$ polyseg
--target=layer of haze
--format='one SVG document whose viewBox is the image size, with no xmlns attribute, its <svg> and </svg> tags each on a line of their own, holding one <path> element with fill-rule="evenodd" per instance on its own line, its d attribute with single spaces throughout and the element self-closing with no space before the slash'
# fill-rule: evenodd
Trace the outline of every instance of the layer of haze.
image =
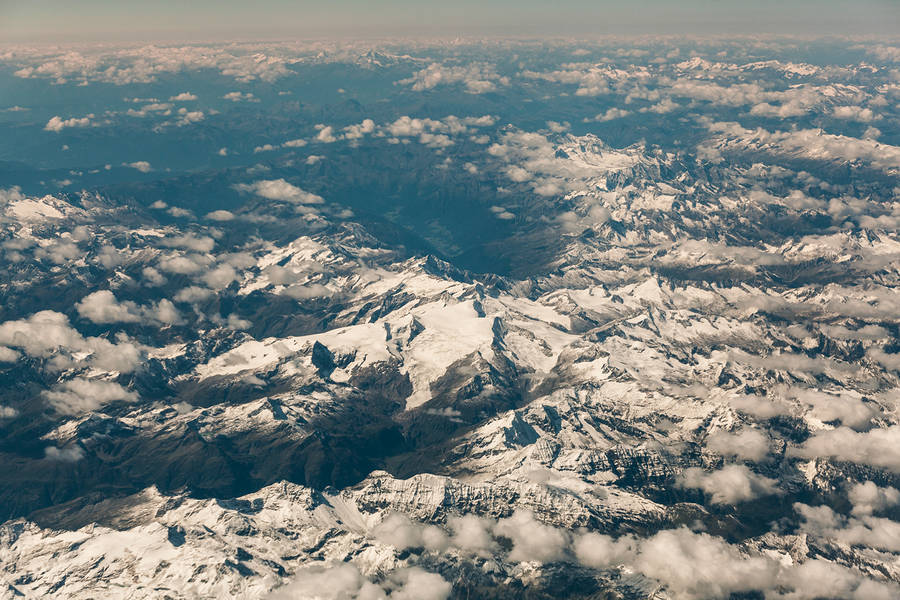
<svg viewBox="0 0 900 600">
<path fill-rule="evenodd" d="M 321 1 L 299 0 L 77 0 L 0 0 L 0 42 L 124 41 L 157 39 L 216 40 L 295 38 L 477 36 L 584 36 L 618 34 L 768 34 L 827 35 L 895 34 L 900 33 L 900 0 L 570 0 L 335 0 Z"/>
</svg>

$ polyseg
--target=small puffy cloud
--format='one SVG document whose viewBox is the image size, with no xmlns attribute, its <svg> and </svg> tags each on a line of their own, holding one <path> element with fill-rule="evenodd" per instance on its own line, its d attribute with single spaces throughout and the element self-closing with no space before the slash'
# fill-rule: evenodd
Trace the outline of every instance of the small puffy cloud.
<svg viewBox="0 0 900 600">
<path fill-rule="evenodd" d="M 230 265 L 226 264 L 222 264 L 203 274 L 200 279 L 214 290 L 218 290 L 226 288 L 231 282 L 235 281 L 238 277 L 237 271 Z"/>
<path fill-rule="evenodd" d="M 452 585 L 437 574 L 428 572 L 416 567 L 401 569 L 392 573 L 380 585 L 370 581 L 351 563 L 336 563 L 327 565 L 318 565 L 305 568 L 296 573 L 288 584 L 274 591 L 268 598 L 272 600 L 297 600 L 301 599 L 332 600 L 386 600 L 389 592 L 391 600 L 446 600 L 452 592 Z"/>
<path fill-rule="evenodd" d="M 151 171 L 152 167 L 150 163 L 146 161 L 136 161 L 129 163 L 123 163 L 123 166 L 129 167 L 137 170 L 143 173 L 147 173 Z"/>
<path fill-rule="evenodd" d="M 628 110 L 621 109 L 617 107 L 613 107 L 602 113 L 598 114 L 591 120 L 598 122 L 606 122 L 625 117 L 631 114 Z"/>
<path fill-rule="evenodd" d="M 756 590 L 767 590 L 775 587 L 779 571 L 778 563 L 768 558 L 747 556 L 723 540 L 703 533 L 696 533 L 682 529 L 662 531 L 642 542 L 640 554 L 631 565 L 646 576 L 664 583 L 673 597 L 689 599 L 714 598 L 728 598 L 731 594 Z"/>
<path fill-rule="evenodd" d="M 567 532 L 537 521 L 532 513 L 526 511 L 518 510 L 510 517 L 499 521 L 494 529 L 494 534 L 508 538 L 513 541 L 513 547 L 508 557 L 509 561 L 520 562 L 532 561 L 544 563 L 560 560 L 563 556 L 569 541 Z"/>
<path fill-rule="evenodd" d="M 452 592 L 452 585 L 436 573 L 427 572 L 417 567 L 402 570 L 391 578 L 399 587 L 391 592 L 390 596 L 391 600 L 446 600 Z"/>
<path fill-rule="evenodd" d="M 85 117 L 64 119 L 58 116 L 55 116 L 50 119 L 44 127 L 44 131 L 60 132 L 64 129 L 69 128 L 83 128 L 91 126 L 93 115 L 89 115 Z"/>
<path fill-rule="evenodd" d="M 573 548 L 576 557 L 581 564 L 596 569 L 607 569 L 623 563 L 633 561 L 637 547 L 637 541 L 628 535 L 617 539 L 594 532 L 590 532 L 577 537 Z"/>
<path fill-rule="evenodd" d="M 45 447 L 45 459 L 50 461 L 67 462 L 76 462 L 80 460 L 84 457 L 84 452 L 80 446 L 74 446 L 63 448 L 58 448 L 53 446 Z"/>
<path fill-rule="evenodd" d="M 205 113 L 201 111 L 189 111 L 183 107 L 178 110 L 178 118 L 176 123 L 179 127 L 193 123 L 199 122 L 205 120 Z"/>
<path fill-rule="evenodd" d="M 144 267 L 142 271 L 142 277 L 146 285 L 153 286 L 160 286 L 166 283 L 165 277 L 156 269 L 152 267 Z"/>
<path fill-rule="evenodd" d="M 268 143 L 261 146 L 254 147 L 253 153 L 259 153 L 273 151 L 279 148 L 278 147 Z"/>
<path fill-rule="evenodd" d="M 136 401 L 138 397 L 136 393 L 126 389 L 115 382 L 77 378 L 54 386 L 51 390 L 46 391 L 42 394 L 52 408 L 61 414 L 72 415 L 96 410 L 107 403 L 115 401 Z"/>
<path fill-rule="evenodd" d="M 735 504 L 778 493 L 775 480 L 756 474 L 744 465 L 727 465 L 719 470 L 708 472 L 696 467 L 686 468 L 677 481 L 678 487 L 699 489 L 709 496 L 712 502 L 718 504 Z"/>
<path fill-rule="evenodd" d="M 194 101 L 198 99 L 196 95 L 189 92 L 183 92 L 169 98 L 169 100 L 173 102 L 177 102 Z"/>
<path fill-rule="evenodd" d="M 215 242 L 210 236 L 198 236 L 192 233 L 188 233 L 181 235 L 161 238 L 158 243 L 162 246 L 172 248 L 181 248 L 204 253 L 210 252 L 214 249 Z"/>
<path fill-rule="evenodd" d="M 494 525 L 493 521 L 476 515 L 468 514 L 461 516 L 453 516 L 448 519 L 448 524 L 452 532 L 451 544 L 456 548 L 464 552 L 485 556 L 489 555 L 496 547 L 496 543 L 493 539 L 491 532 Z"/>
<path fill-rule="evenodd" d="M 832 114 L 834 118 L 857 121 L 867 123 L 877 119 L 877 116 L 871 109 L 853 105 L 849 106 L 838 106 L 834 107 Z"/>
<path fill-rule="evenodd" d="M 895 506 L 900 505 L 900 491 L 892 487 L 880 487 L 870 480 L 865 482 L 853 485 L 848 492 L 848 497 L 853 506 L 852 511 L 854 515 L 868 515 Z"/>
<path fill-rule="evenodd" d="M 165 257 L 161 259 L 158 265 L 159 269 L 165 272 L 186 275 L 194 275 L 204 271 L 207 269 L 212 260 L 205 255 L 191 254 L 189 255 L 174 255 Z"/>
<path fill-rule="evenodd" d="M 335 293 L 325 285 L 317 283 L 309 283 L 301 285 L 292 285 L 281 290 L 278 294 L 283 295 L 299 300 L 327 297 Z"/>
<path fill-rule="evenodd" d="M 233 102 L 247 101 L 252 102 L 258 102 L 259 100 L 252 93 L 248 92 L 233 91 L 233 92 L 226 93 L 222 98 Z"/>
<path fill-rule="evenodd" d="M 365 593 L 370 598 L 377 599 L 386 597 L 382 589 L 368 581 L 355 566 L 347 563 L 339 563 L 334 565 L 324 566 L 315 566 L 302 569 L 295 574 L 291 582 L 277 590 L 269 596 L 269 600 L 283 600 L 310 599 L 314 598 L 322 600 L 348 600 L 354 598 L 362 598 Z"/>
<path fill-rule="evenodd" d="M 274 180 L 263 180 L 257 181 L 251 184 L 236 184 L 234 187 L 237 191 L 251 193 L 264 198 L 301 204 L 320 204 L 324 202 L 322 197 L 312 193 L 303 190 L 281 178 Z"/>
<path fill-rule="evenodd" d="M 76 244 L 68 241 L 56 241 L 52 243 L 37 249 L 34 254 L 36 258 L 48 260 L 56 264 L 63 264 L 80 258 L 84 255 Z"/>
<path fill-rule="evenodd" d="M 308 143 L 305 139 L 300 138 L 296 139 L 290 140 L 283 142 L 282 146 L 286 148 L 294 148 L 303 147 L 307 145 Z"/>
<path fill-rule="evenodd" d="M 359 139 L 375 131 L 375 122 L 371 119 L 365 119 L 359 124 L 351 125 L 344 128 L 344 137 L 347 139 Z"/>
<path fill-rule="evenodd" d="M 373 536 L 382 543 L 393 546 L 399 550 L 410 548 L 424 548 L 434 550 L 444 550 L 448 545 L 448 539 L 446 533 L 441 529 L 433 525 L 425 525 L 414 522 L 404 515 L 397 513 L 393 513 L 373 529 Z"/>
<path fill-rule="evenodd" d="M 769 439 L 765 434 L 756 429 L 747 428 L 735 433 L 723 431 L 717 431 L 708 437 L 705 445 L 707 449 L 727 457 L 735 457 L 742 460 L 761 461 L 768 457 L 769 451 Z"/>
<path fill-rule="evenodd" d="M 0 346 L 0 363 L 10 363 L 15 362 L 21 357 L 20 353 L 12 349 L 5 346 Z"/>
<path fill-rule="evenodd" d="M 189 218 L 193 217 L 192 211 L 179 207 L 174 206 L 169 208 L 166 212 L 173 217 L 178 218 Z"/>
<path fill-rule="evenodd" d="M 733 408 L 737 410 L 759 419 L 767 419 L 779 416 L 791 414 L 791 407 L 786 403 L 776 398 L 772 398 L 753 395 L 739 395 L 729 399 L 729 402 Z"/>
<path fill-rule="evenodd" d="M 89 294 L 77 303 L 75 307 L 79 315 L 95 323 L 101 324 L 127 322 L 138 322 L 140 318 L 139 309 L 134 302 L 119 302 L 110 290 L 102 290 Z"/>
<path fill-rule="evenodd" d="M 324 143 L 331 143 L 337 141 L 338 138 L 334 136 L 334 130 L 332 126 L 323 126 L 319 131 L 315 139 Z"/>
<path fill-rule="evenodd" d="M 858 432 L 844 426 L 829 430 L 818 432 L 807 440 L 800 447 L 789 450 L 793 455 L 805 458 L 830 458 L 835 460 L 867 465 L 886 469 L 895 473 L 900 473 L 900 426 L 894 425 L 886 428 L 878 428 L 863 432 Z"/>
<path fill-rule="evenodd" d="M 888 519 L 865 515 L 846 517 L 835 512 L 828 506 L 812 506 L 798 503 L 793 506 L 803 520 L 802 530 L 817 536 L 835 539 L 850 545 L 860 545 L 900 553 L 900 523 Z"/>
<path fill-rule="evenodd" d="M 210 220 L 222 222 L 230 221 L 235 218 L 234 214 L 229 211 L 225 210 L 217 210 L 206 214 L 205 218 Z"/>
<path fill-rule="evenodd" d="M 196 286 L 189 286 L 175 293 L 174 300 L 178 302 L 189 303 L 196 303 L 207 299 L 214 293 L 207 288 Z"/>
<path fill-rule="evenodd" d="M 410 78 L 399 81 L 401 85 L 412 85 L 411 90 L 419 92 L 429 90 L 441 85 L 463 84 L 467 93 L 478 94 L 495 91 L 499 85 L 509 85 L 509 79 L 498 74 L 494 66 L 482 63 L 474 63 L 462 66 L 450 66 L 432 62 L 428 67 L 417 72 Z"/>
<path fill-rule="evenodd" d="M 132 372 L 140 362 L 141 354 L 138 348 L 122 339 L 116 345 L 104 338 L 86 338 L 70 326 L 68 318 L 63 314 L 52 311 L 41 311 L 25 319 L 3 322 L 0 326 L 0 346 L 20 349 L 28 356 L 47 359 L 46 368 L 50 370 L 61 370 L 77 365 L 88 365 L 100 370 L 109 371 Z"/>
</svg>

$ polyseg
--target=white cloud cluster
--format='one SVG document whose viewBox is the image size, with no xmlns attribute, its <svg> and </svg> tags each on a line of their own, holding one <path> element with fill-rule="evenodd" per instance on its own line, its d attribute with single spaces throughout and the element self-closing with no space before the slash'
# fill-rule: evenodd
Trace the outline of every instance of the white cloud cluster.
<svg viewBox="0 0 900 600">
<path fill-rule="evenodd" d="M 776 480 L 765 477 L 754 472 L 744 465 L 737 465 L 731 464 L 710 472 L 697 467 L 692 467 L 684 470 L 676 482 L 679 487 L 699 489 L 709 496 L 712 502 L 718 504 L 736 504 L 754 499 L 779 493 Z"/>
<path fill-rule="evenodd" d="M 864 546 L 894 552 L 900 552 L 900 523 L 884 518 L 861 514 L 851 517 L 845 517 L 835 512 L 827 506 L 811 506 L 799 503 L 793 506 L 803 519 L 802 530 L 817 536 L 835 539 L 847 544 Z"/>
<path fill-rule="evenodd" d="M 712 139 L 712 150 L 758 151 L 790 157 L 798 157 L 807 159 L 843 163 L 853 163 L 878 169 L 893 171 L 900 169 L 900 147 L 880 143 L 872 139 L 862 139 L 839 135 L 828 134 L 821 130 L 804 129 L 770 132 L 760 128 L 755 130 L 745 129 L 737 123 L 711 123 L 710 130 L 717 136 Z"/>
<path fill-rule="evenodd" d="M 146 161 L 135 161 L 128 163 L 123 163 L 123 167 L 124 166 L 137 170 L 142 173 L 147 173 L 151 171 L 152 167 L 150 163 Z"/>
<path fill-rule="evenodd" d="M 136 401 L 138 397 L 135 392 L 127 390 L 116 382 L 76 378 L 57 385 L 42 394 L 49 405 L 61 414 L 72 415 L 93 411 L 110 402 L 117 401 Z"/>
<path fill-rule="evenodd" d="M 745 460 L 758 462 L 767 458 L 769 454 L 769 438 L 759 429 L 746 428 L 736 432 L 718 431 L 708 436 L 704 448 L 727 457 L 733 457 Z"/>
<path fill-rule="evenodd" d="M 293 203 L 302 205 L 321 204 L 325 201 L 321 196 L 308 192 L 288 182 L 282 178 L 274 180 L 261 180 L 248 184 L 235 184 L 234 189 L 240 192 L 249 193 L 268 199 Z"/>
<path fill-rule="evenodd" d="M 883 468 L 895 473 L 900 473 L 900 425 L 893 425 L 888 427 L 871 429 L 862 433 L 845 426 L 817 432 L 800 446 L 790 450 L 793 455 L 809 459 L 826 458 Z"/>
<path fill-rule="evenodd" d="M 448 518 L 449 535 L 436 526 L 416 523 L 403 516 L 391 515 L 372 530 L 375 538 L 398 549 L 425 548 L 434 552 L 443 552 L 450 548 L 469 554 L 487 557 L 502 553 L 506 560 L 517 562 L 547 562 L 575 559 L 584 566 L 600 570 L 615 569 L 624 566 L 660 583 L 674 598 L 691 599 L 727 598 L 731 594 L 756 591 L 780 594 L 784 599 L 811 600 L 823 595 L 823 583 L 815 579 L 825 577 L 834 587 L 826 592 L 840 598 L 891 598 L 897 587 L 872 581 L 854 571 L 827 561 L 813 559 L 799 564 L 780 560 L 764 554 L 750 554 L 720 538 L 682 528 L 661 531 L 647 538 L 624 536 L 616 538 L 593 532 L 571 532 L 542 523 L 527 511 L 518 510 L 510 517 L 498 520 L 470 515 Z M 797 504 L 798 512 L 805 516 L 808 532 L 877 547 L 894 547 L 900 537 L 894 535 L 899 524 L 889 524 L 871 516 L 848 519 Z M 866 486 L 849 491 L 855 505 L 864 515 L 897 504 L 897 490 Z M 340 576 L 331 581 L 348 580 L 352 598 L 366 580 L 347 570 Z M 497 538 L 504 538 L 512 544 L 508 552 L 502 550 Z M 877 525 L 884 528 L 884 534 L 875 531 Z"/>
<path fill-rule="evenodd" d="M 437 63 L 432 63 L 427 67 L 416 72 L 412 77 L 396 82 L 402 85 L 411 85 L 411 90 L 420 92 L 444 85 L 462 84 L 468 93 L 479 94 L 494 91 L 499 86 L 509 86 L 509 78 L 498 74 L 494 66 L 484 63 L 472 63 L 461 66 L 453 66 Z"/>
<path fill-rule="evenodd" d="M 15 75 L 22 78 L 48 79 L 57 84 L 101 82 L 122 85 L 153 82 L 163 75 L 193 70 L 213 69 L 240 82 L 259 80 L 271 82 L 290 73 L 287 64 L 296 57 L 298 49 L 273 46 L 264 49 L 257 45 L 233 44 L 173 46 L 150 45 L 140 46 L 117 46 L 104 44 L 51 49 L 23 48 L 15 54 L 14 64 L 18 66 Z"/>
<path fill-rule="evenodd" d="M 146 324 L 150 323 L 165 326 L 182 323 L 182 319 L 178 311 L 170 300 L 164 298 L 152 305 L 140 306 L 130 301 L 119 301 L 110 290 L 101 290 L 87 295 L 74 306 L 80 316 L 94 323 L 100 324 L 123 323 L 139 323 Z"/>
<path fill-rule="evenodd" d="M 880 487 L 870 480 L 862 483 L 854 484 L 848 492 L 848 497 L 852 505 L 852 511 L 854 515 L 868 515 L 895 506 L 900 505 L 900 491 L 892 487 Z"/>
<path fill-rule="evenodd" d="M 234 102 L 239 102 L 243 101 L 250 102 L 258 102 L 258 100 L 253 93 L 248 92 L 232 91 L 234 92 L 229 92 L 224 95 L 222 99 L 228 100 Z"/>
<path fill-rule="evenodd" d="M 63 314 L 52 311 L 41 311 L 25 319 L 9 321 L 0 324 L 0 345 L 20 350 L 30 357 L 46 359 L 45 367 L 56 372 L 78 365 L 86 365 L 102 371 L 121 372 L 131 372 L 141 363 L 141 349 L 124 338 L 119 338 L 115 344 L 104 338 L 94 337 L 83 337 L 80 333 L 70 326 L 68 318 Z"/>
<path fill-rule="evenodd" d="M 67 119 L 63 119 L 59 116 L 55 116 L 50 119 L 44 127 L 44 130 L 58 133 L 67 128 L 83 128 L 91 126 L 94 115 L 91 114 L 84 117 L 74 117 Z"/>
<path fill-rule="evenodd" d="M 446 600 L 452 592 L 452 585 L 436 573 L 431 573 L 417 567 L 399 569 L 391 573 L 385 581 L 376 584 L 363 575 L 356 566 L 348 563 L 334 563 L 329 565 L 309 567 L 298 572 L 288 584 L 274 591 L 268 598 L 272 600 L 386 600 L 389 596 L 390 600 Z"/>
<path fill-rule="evenodd" d="M 76 462 L 80 460 L 84 457 L 84 450 L 79 446 L 72 446 L 64 448 L 59 448 L 52 446 L 45 447 L 45 459 L 50 461 L 67 462 Z"/>
</svg>

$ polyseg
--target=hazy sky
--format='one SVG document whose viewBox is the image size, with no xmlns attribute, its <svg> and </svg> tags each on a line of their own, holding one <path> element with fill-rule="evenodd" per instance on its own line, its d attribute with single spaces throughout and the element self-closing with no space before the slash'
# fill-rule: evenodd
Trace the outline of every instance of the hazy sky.
<svg viewBox="0 0 900 600">
<path fill-rule="evenodd" d="M 36 41 L 162 39 L 226 39 L 351 36 L 443 36 L 492 34 L 505 35 L 581 35 L 621 33 L 697 33 L 900 34 L 900 0 L 453 0 L 247 0 L 0 0 L 0 41 Z"/>
</svg>

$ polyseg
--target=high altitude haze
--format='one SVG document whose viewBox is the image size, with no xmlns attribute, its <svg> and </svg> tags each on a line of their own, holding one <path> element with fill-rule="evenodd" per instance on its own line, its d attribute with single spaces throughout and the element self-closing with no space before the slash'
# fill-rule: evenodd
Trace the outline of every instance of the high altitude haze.
<svg viewBox="0 0 900 600">
<path fill-rule="evenodd" d="M 900 9 L 894 0 L 805 0 L 745 2 L 741 0 L 636 0 L 628 3 L 609 0 L 563 0 L 557 3 L 532 0 L 455 1 L 387 0 L 376 2 L 361 0 L 336 0 L 331 2 L 278 0 L 243 1 L 231 0 L 195 0 L 190 2 L 126 0 L 114 2 L 103 0 L 22 2 L 7 0 L 0 2 L 0 40 L 41 41 L 164 39 L 240 39 L 281 37 L 426 36 L 487 35 L 530 36 L 590 36 L 608 34 L 755 34 L 830 35 L 890 33 L 900 30 Z"/>
</svg>

